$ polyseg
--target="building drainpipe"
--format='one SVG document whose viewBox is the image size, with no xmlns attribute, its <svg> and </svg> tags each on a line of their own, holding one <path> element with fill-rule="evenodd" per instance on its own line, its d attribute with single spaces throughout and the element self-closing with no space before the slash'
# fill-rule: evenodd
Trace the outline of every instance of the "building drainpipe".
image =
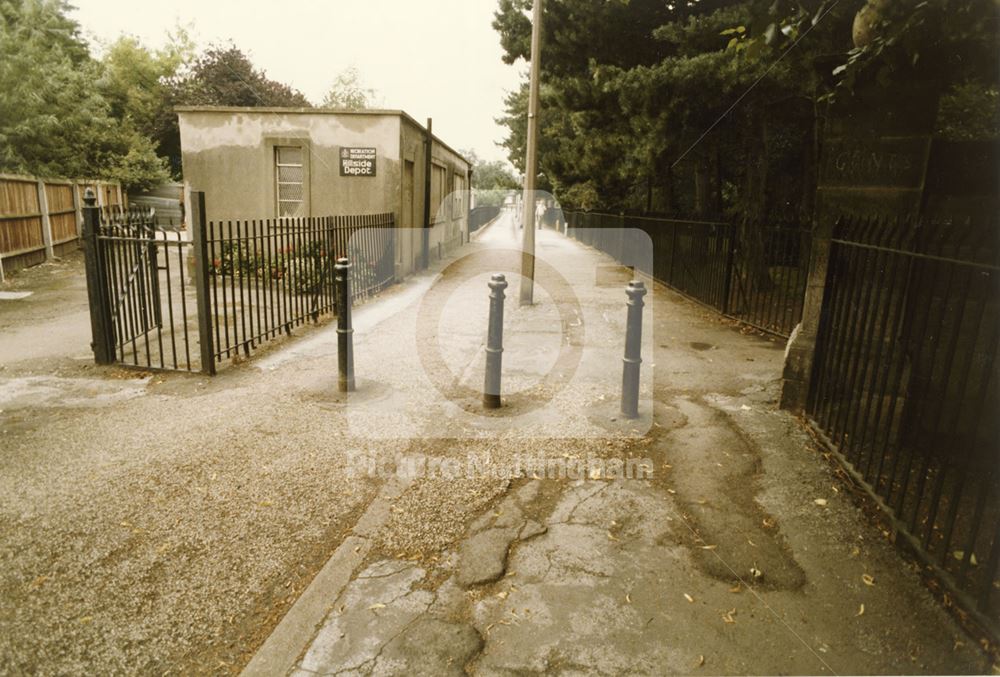
<svg viewBox="0 0 1000 677">
<path fill-rule="evenodd" d="M 474 208 L 474 191 L 472 185 L 474 170 L 470 167 L 467 171 L 466 182 L 467 190 L 467 194 L 464 201 L 465 207 L 465 230 L 463 244 L 471 240 L 471 233 L 469 229 L 470 225 L 469 220 L 469 215 L 472 208 Z"/>
<path fill-rule="evenodd" d="M 432 160 L 433 137 L 432 132 L 432 119 L 428 117 L 426 126 L 425 155 L 424 209 L 422 241 L 422 267 L 425 269 L 429 267 L 429 239 L 431 223 L 431 217 L 430 213 L 431 207 L 431 182 Z"/>
</svg>

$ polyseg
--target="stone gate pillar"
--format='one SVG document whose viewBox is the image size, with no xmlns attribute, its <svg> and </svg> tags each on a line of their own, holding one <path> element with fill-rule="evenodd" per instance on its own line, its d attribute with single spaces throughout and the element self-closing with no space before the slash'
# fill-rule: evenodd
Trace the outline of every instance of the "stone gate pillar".
<svg viewBox="0 0 1000 677">
<path fill-rule="evenodd" d="M 812 246 L 801 322 L 792 333 L 786 349 L 780 407 L 798 413 L 804 409 L 808 398 L 821 311 L 825 295 L 831 236 L 836 219 L 844 215 L 910 217 L 920 214 L 932 133 L 936 117 L 939 89 L 933 84 L 882 87 L 870 84 L 850 97 L 845 96 L 829 109 L 822 136 L 814 217 Z"/>
</svg>

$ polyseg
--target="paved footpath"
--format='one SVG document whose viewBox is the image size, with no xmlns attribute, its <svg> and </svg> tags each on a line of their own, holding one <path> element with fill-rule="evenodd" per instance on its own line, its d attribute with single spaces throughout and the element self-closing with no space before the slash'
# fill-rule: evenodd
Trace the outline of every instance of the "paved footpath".
<svg viewBox="0 0 1000 677">
<path fill-rule="evenodd" d="M 977 673 L 991 665 L 925 590 L 916 572 L 860 511 L 797 420 L 776 408 L 783 343 L 742 332 L 736 326 L 659 285 L 651 284 L 645 314 L 640 420 L 623 422 L 617 414 L 628 273 L 600 254 L 548 230 L 539 233 L 539 271 L 535 306 L 518 307 L 516 232 L 506 214 L 455 259 L 356 312 L 357 393 L 341 398 L 316 394 L 324 406 L 342 415 L 348 430 L 344 443 L 360 482 L 376 479 L 381 487 L 336 552 L 247 666 L 245 674 L 730 674 Z M 489 274 L 507 272 L 503 409 L 484 413 L 480 405 Z M 325 330 L 263 359 L 258 367 L 290 383 L 324 382 L 335 347 L 333 330 Z M 623 478 L 620 468 L 642 469 L 653 471 L 645 479 Z M 556 477 L 530 477 L 539 458 Z M 516 469 L 529 469 L 528 476 L 508 477 Z M 403 437 L 408 445 L 377 443 Z"/>
</svg>

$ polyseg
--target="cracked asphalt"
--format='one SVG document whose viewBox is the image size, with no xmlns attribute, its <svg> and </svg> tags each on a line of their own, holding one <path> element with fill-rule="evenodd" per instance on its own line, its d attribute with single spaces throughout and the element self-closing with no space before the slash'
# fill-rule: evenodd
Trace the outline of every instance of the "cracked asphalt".
<svg viewBox="0 0 1000 677">
<path fill-rule="evenodd" d="M 484 441 L 479 422 L 432 416 L 439 435 L 458 438 L 435 444 L 436 455 L 460 457 L 490 448 L 501 465 L 524 460 L 509 453 L 519 438 L 543 456 L 582 462 L 575 477 L 521 477 L 508 480 L 416 478 L 393 499 L 379 542 L 343 588 L 326 591 L 328 607 L 313 637 L 308 637 L 291 673 L 365 675 L 408 674 L 806 674 L 977 673 L 991 668 L 988 660 L 922 586 L 917 572 L 862 512 L 797 420 L 776 409 L 783 345 L 746 333 L 659 286 L 650 297 L 644 350 L 653 378 L 643 382 L 644 418 L 634 425 L 616 420 L 616 393 L 590 389 L 619 367 L 624 271 L 608 281 L 607 259 L 547 232 L 539 238 L 549 262 L 572 284 L 586 327 L 581 363 L 547 412 L 548 435 L 539 435 L 531 415 L 510 395 L 507 410 L 517 424 Z M 636 457 L 651 461 L 653 472 L 643 480 L 608 477 L 592 470 L 616 466 L 597 463 Z M 505 330 L 516 337 L 534 318 L 515 308 Z M 509 223 L 499 222 L 485 240 L 486 246 L 510 243 Z M 398 457 L 392 467 L 413 468 Z"/>
<path fill-rule="evenodd" d="M 335 392 L 335 335 L 330 326 L 315 328 L 211 379 L 94 368 L 85 359 L 88 337 L 46 310 L 46 330 L 59 336 L 20 356 L 47 297 L 79 305 L 79 289 L 70 264 L 54 283 L 39 269 L 13 286 L 37 286 L 30 311 L 0 301 L 0 380 L 3 453 L 0 461 L 0 671 L 14 673 L 142 672 L 348 674 L 790 674 L 978 673 L 991 669 L 987 659 L 924 588 L 916 571 L 861 510 L 797 420 L 776 409 L 783 343 L 752 334 L 656 284 L 647 298 L 640 420 L 618 420 L 626 272 L 609 259 L 553 232 L 539 233 L 539 254 L 552 268 L 532 307 L 517 308 L 512 225 L 503 219 L 469 247 L 355 312 L 358 392 L 345 398 Z M 504 359 L 504 408 L 484 414 L 476 399 L 481 379 L 487 278 L 507 268 L 509 280 Z M 645 478 L 622 479 L 613 471 L 632 458 L 651 465 Z M 555 478 L 518 473 L 543 458 L 565 471 Z M 279 668 L 254 672 L 284 642 Z M 424 469 L 401 481 L 392 469 Z"/>
</svg>

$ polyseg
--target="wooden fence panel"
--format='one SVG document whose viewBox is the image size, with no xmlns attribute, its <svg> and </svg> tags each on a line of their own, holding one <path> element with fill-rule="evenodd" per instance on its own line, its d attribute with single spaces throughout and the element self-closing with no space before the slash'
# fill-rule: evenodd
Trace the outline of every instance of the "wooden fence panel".
<svg viewBox="0 0 1000 677">
<path fill-rule="evenodd" d="M 123 194 L 118 183 L 104 181 L 42 180 L 29 176 L 0 174 L 0 281 L 4 273 L 41 263 L 52 256 L 61 256 L 76 248 L 80 232 L 81 207 L 86 188 L 94 189 L 102 205 L 111 207 L 122 206 Z"/>
<path fill-rule="evenodd" d="M 59 243 L 75 239 L 78 235 L 76 213 L 73 196 L 73 189 L 71 184 L 55 184 L 45 183 L 45 190 L 52 232 L 53 243 Z"/>
<path fill-rule="evenodd" d="M 0 254 L 6 255 L 30 251 L 44 246 L 41 215 L 36 182 L 31 180 L 9 179 L 0 179 Z"/>
</svg>

